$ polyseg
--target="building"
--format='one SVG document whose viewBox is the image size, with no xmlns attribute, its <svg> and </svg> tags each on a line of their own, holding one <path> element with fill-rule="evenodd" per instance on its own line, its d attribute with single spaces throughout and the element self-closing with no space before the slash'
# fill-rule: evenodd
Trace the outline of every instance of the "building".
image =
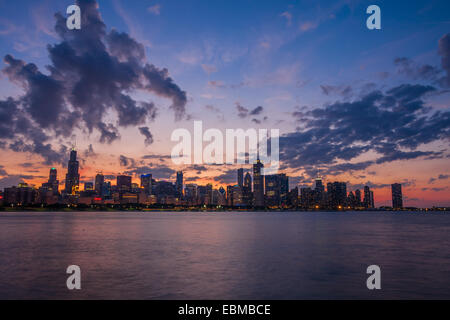
<svg viewBox="0 0 450 320">
<path fill-rule="evenodd" d="M 361 192 L 358 188 L 356 191 L 355 189 L 355 207 L 361 207 L 362 203 L 361 198 Z"/>
<path fill-rule="evenodd" d="M 371 192 L 369 186 L 365 186 L 364 189 L 364 195 L 363 206 L 366 208 L 373 208 L 372 204 L 373 196 L 371 198 Z"/>
<path fill-rule="evenodd" d="M 244 180 L 244 185 L 242 189 L 243 196 L 243 200 L 247 206 L 251 206 L 252 204 L 253 199 L 252 188 L 252 178 L 249 172 L 248 171 L 245 175 Z"/>
<path fill-rule="evenodd" d="M 395 183 L 391 185 L 392 197 L 392 207 L 395 209 L 402 209 L 403 207 L 402 192 L 402 188 L 401 184 L 397 183 Z"/>
<path fill-rule="evenodd" d="M 332 182 L 334 183 L 329 183 L 327 184 L 327 188 L 328 204 L 330 208 L 335 209 L 340 209 L 344 207 L 346 205 L 347 201 L 347 192 L 346 183 L 344 182 Z"/>
<path fill-rule="evenodd" d="M 4 188 L 4 202 L 5 204 L 22 206 L 34 204 L 36 199 L 37 193 L 35 189 L 29 186 L 25 183 L 21 183 L 18 187 L 14 186 L 10 188 Z"/>
<path fill-rule="evenodd" d="M 119 191 L 120 192 L 131 191 L 132 187 L 132 176 L 120 175 L 118 176 L 117 177 L 117 187 Z"/>
<path fill-rule="evenodd" d="M 254 206 L 257 207 L 263 207 L 264 205 L 264 177 L 262 174 L 262 170 L 264 167 L 259 158 L 253 166 L 253 188 Z"/>
<path fill-rule="evenodd" d="M 185 187 L 185 193 L 184 191 L 186 202 L 190 205 L 196 205 L 197 203 L 197 185 L 195 184 L 187 184 Z"/>
<path fill-rule="evenodd" d="M 226 194 L 226 190 L 222 187 L 221 186 L 218 190 L 217 201 L 217 205 L 224 206 L 228 205 L 227 204 Z"/>
<path fill-rule="evenodd" d="M 307 209 L 312 207 L 315 205 L 314 200 L 315 193 L 314 190 L 308 187 L 305 187 L 300 189 L 300 206 L 305 209 Z M 317 206 L 318 207 L 319 207 L 318 203 Z"/>
<path fill-rule="evenodd" d="M 238 186 L 243 187 L 244 185 L 244 179 L 243 168 L 241 168 L 237 170 L 237 176 Z"/>
<path fill-rule="evenodd" d="M 147 195 L 151 195 L 152 193 L 152 174 L 145 174 L 140 176 L 140 185 L 144 190 Z"/>
<path fill-rule="evenodd" d="M 77 161 L 77 151 L 73 148 L 70 153 L 70 158 L 68 164 L 68 171 L 66 175 L 65 188 L 65 193 L 68 194 L 74 194 L 78 191 L 79 187 L 80 176 L 79 173 L 79 161 Z"/>
<path fill-rule="evenodd" d="M 266 206 L 279 207 L 287 205 L 288 193 L 288 177 L 284 174 L 276 174 L 272 175 L 265 175 L 265 182 Z"/>
<path fill-rule="evenodd" d="M 105 183 L 104 179 L 104 175 L 100 173 L 98 173 L 95 178 L 95 190 L 96 194 L 100 196 L 101 198 L 104 194 L 104 183 Z"/>
<path fill-rule="evenodd" d="M 227 186 L 226 192 L 227 196 L 227 205 L 229 206 L 233 206 L 233 186 Z"/>
<path fill-rule="evenodd" d="M 182 171 L 178 171 L 176 174 L 176 196 L 180 198 L 183 196 L 183 173 Z"/>
<path fill-rule="evenodd" d="M 94 189 L 94 184 L 91 182 L 85 182 L 84 185 L 84 191 L 93 191 Z"/>
</svg>

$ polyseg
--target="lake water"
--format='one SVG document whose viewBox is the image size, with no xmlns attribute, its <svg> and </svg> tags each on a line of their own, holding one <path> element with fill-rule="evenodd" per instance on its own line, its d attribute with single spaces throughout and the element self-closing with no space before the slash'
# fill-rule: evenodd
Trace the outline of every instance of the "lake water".
<svg viewBox="0 0 450 320">
<path fill-rule="evenodd" d="M 129 212 L 10 213 L 0 212 L 0 299 L 374 299 L 450 298 L 450 213 L 416 213 L 350 212 L 228 213 L 151 213 Z M 66 286 L 66 267 L 77 264 L 81 269 L 81 290 L 69 291 Z M 366 267 L 374 264 L 381 267 L 381 290 L 368 290 L 366 286 Z"/>
</svg>

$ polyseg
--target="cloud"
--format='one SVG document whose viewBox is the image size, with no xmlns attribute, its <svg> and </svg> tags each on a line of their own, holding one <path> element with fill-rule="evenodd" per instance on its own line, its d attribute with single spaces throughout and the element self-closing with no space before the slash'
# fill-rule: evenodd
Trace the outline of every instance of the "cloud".
<svg viewBox="0 0 450 320">
<path fill-rule="evenodd" d="M 152 6 L 150 6 L 147 10 L 147 11 L 155 15 L 160 15 L 161 10 L 161 6 L 160 4 L 156 4 Z"/>
<path fill-rule="evenodd" d="M 82 8 L 82 30 L 67 30 L 66 25 L 66 18 L 60 13 L 55 14 L 55 31 L 60 41 L 47 46 L 50 62 L 47 68 L 47 73 L 42 72 L 34 63 L 27 63 L 8 54 L 4 57 L 5 67 L 3 71 L 10 81 L 21 87 L 25 93 L 21 96 L 0 101 L 0 145 L 23 152 L 32 152 L 40 154 L 49 163 L 61 161 L 63 156 L 58 150 L 54 150 L 50 142 L 54 138 L 71 138 L 75 129 L 80 129 L 91 134 L 94 130 L 100 133 L 99 142 L 110 143 L 120 138 L 119 128 L 142 125 L 155 120 L 157 109 L 152 102 L 135 100 L 131 94 L 136 91 L 146 91 L 160 97 L 169 99 L 176 120 L 180 120 L 186 116 L 187 95 L 171 78 L 167 69 L 158 67 L 146 61 L 144 46 L 127 34 L 112 30 L 108 32 L 98 10 L 97 2 L 93 0 L 78 0 L 77 4 Z M 117 121 L 111 120 L 111 114 L 117 115 Z"/>
<path fill-rule="evenodd" d="M 427 183 L 431 184 L 438 180 L 445 180 L 449 178 L 450 176 L 450 175 L 446 174 L 440 174 L 438 177 L 434 178 L 430 178 L 429 182 Z"/>
<path fill-rule="evenodd" d="M 280 16 L 285 18 L 286 20 L 287 26 L 291 26 L 292 24 L 292 14 L 290 12 L 286 11 L 282 13 L 281 12 Z"/>
<path fill-rule="evenodd" d="M 406 76 L 414 80 L 436 80 L 438 76 L 442 70 L 428 64 L 424 65 L 419 65 L 414 63 L 411 59 L 404 57 L 394 59 L 394 64 L 396 65 L 398 73 Z"/>
<path fill-rule="evenodd" d="M 347 85 L 343 86 L 322 85 L 320 87 L 322 91 L 322 93 L 328 96 L 328 95 L 332 95 L 332 94 L 341 96 L 344 98 L 348 98 L 352 96 L 353 92 L 353 88 Z"/>
<path fill-rule="evenodd" d="M 249 116 L 255 116 L 259 115 L 263 112 L 264 108 L 262 106 L 258 106 L 255 108 L 251 110 L 243 106 L 238 102 L 235 103 L 238 113 L 238 117 L 243 118 L 245 118 Z"/>
<path fill-rule="evenodd" d="M 135 166 L 135 160 L 133 158 L 129 158 L 123 155 L 120 155 L 119 158 L 119 162 L 120 166 L 126 167 Z"/>
<path fill-rule="evenodd" d="M 250 111 L 249 115 L 254 115 L 252 116 L 258 115 L 262 113 L 264 109 L 262 106 L 259 106 L 257 107 L 251 111 Z"/>
<path fill-rule="evenodd" d="M 304 21 L 306 22 L 302 22 L 299 27 L 300 31 L 304 32 L 315 29 L 319 26 L 318 22 L 310 21 Z"/>
<path fill-rule="evenodd" d="M 217 72 L 217 67 L 213 65 L 202 64 L 201 66 L 204 71 L 208 74 L 210 74 L 216 72 Z"/>
<path fill-rule="evenodd" d="M 159 164 L 158 165 L 157 167 L 149 166 L 139 166 L 130 168 L 124 172 L 125 174 L 130 175 L 134 175 L 139 176 L 143 174 L 152 174 L 152 177 L 156 179 L 168 179 L 172 177 L 175 173 L 176 171 L 167 166 Z"/>
<path fill-rule="evenodd" d="M 20 183 L 24 183 L 24 179 L 20 176 L 16 175 L 12 175 L 10 176 L 4 177 L 0 179 L 0 189 L 2 190 L 5 188 L 9 187 L 16 186 Z"/>
<path fill-rule="evenodd" d="M 324 107 L 298 111 L 293 114 L 302 125 L 297 131 L 285 134 L 280 137 L 280 160 L 291 168 L 302 168 L 306 170 L 316 167 L 325 167 L 330 175 L 349 170 L 363 170 L 375 163 L 379 164 L 397 160 L 413 159 L 421 157 L 427 159 L 444 157 L 443 151 L 434 152 L 417 150 L 419 146 L 436 141 L 450 138 L 450 111 L 432 111 L 425 103 L 423 99 L 428 95 L 436 91 L 435 87 L 418 85 L 403 84 L 383 92 L 376 90 L 371 92 L 360 98 L 350 102 L 335 102 Z M 370 151 L 379 156 L 375 160 L 351 164 L 350 160 Z"/>
<path fill-rule="evenodd" d="M 446 73 L 446 76 L 441 79 L 441 81 L 442 85 L 446 87 L 450 87 L 450 33 L 447 33 L 440 39 L 438 45 L 439 49 L 439 53 L 441 56 L 441 64 Z"/>
<path fill-rule="evenodd" d="M 221 183 L 228 184 L 236 184 L 237 182 L 237 173 L 236 169 L 231 169 L 227 170 L 223 173 L 219 175 L 214 177 L 214 181 Z"/>
<path fill-rule="evenodd" d="M 241 118 L 244 118 L 248 116 L 248 114 L 249 110 L 241 105 L 239 102 L 234 103 L 236 104 L 236 108 L 238 112 L 238 116 Z"/>
<path fill-rule="evenodd" d="M 145 136 L 145 143 L 147 146 L 152 144 L 154 140 L 153 141 L 153 136 L 148 127 L 140 127 L 139 130 L 141 134 Z"/>
<path fill-rule="evenodd" d="M 89 144 L 88 148 L 84 151 L 84 157 L 86 158 L 91 157 L 95 157 L 97 155 L 94 150 L 92 144 Z"/>
</svg>

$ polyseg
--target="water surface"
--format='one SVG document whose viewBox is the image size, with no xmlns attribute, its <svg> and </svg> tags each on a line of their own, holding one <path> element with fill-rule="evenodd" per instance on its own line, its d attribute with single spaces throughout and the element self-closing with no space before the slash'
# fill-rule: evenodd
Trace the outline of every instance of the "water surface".
<svg viewBox="0 0 450 320">
<path fill-rule="evenodd" d="M 151 213 L 131 212 L 8 213 L 0 212 L 0 299 L 373 299 L 450 298 L 450 215 L 442 213 L 366 213 L 356 212 L 336 213 L 332 212 L 246 213 Z M 80 265 L 82 273 L 82 290 L 70 292 L 66 286 L 66 268 L 70 265 Z M 366 286 L 366 267 L 373 264 L 381 266 L 382 290 L 370 292 Z"/>
</svg>

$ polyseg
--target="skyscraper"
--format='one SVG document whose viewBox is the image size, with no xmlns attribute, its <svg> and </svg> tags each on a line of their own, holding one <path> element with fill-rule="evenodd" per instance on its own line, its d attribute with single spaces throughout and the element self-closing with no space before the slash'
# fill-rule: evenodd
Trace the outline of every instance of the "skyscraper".
<svg viewBox="0 0 450 320">
<path fill-rule="evenodd" d="M 347 195 L 346 183 L 344 182 L 334 182 L 332 183 L 328 183 L 327 186 L 327 192 L 329 204 L 330 207 L 335 209 L 337 208 L 341 208 L 346 205 Z"/>
<path fill-rule="evenodd" d="M 265 206 L 264 205 L 264 178 L 261 172 L 264 166 L 259 159 L 258 159 L 254 165 L 253 166 L 253 182 L 254 202 L 254 206 L 259 207 Z"/>
<path fill-rule="evenodd" d="M 244 202 L 247 206 L 251 206 L 252 204 L 252 197 L 253 199 L 252 192 L 252 178 L 249 172 L 248 171 L 245 175 L 244 179 L 243 194 L 243 198 Z"/>
<path fill-rule="evenodd" d="M 57 179 L 57 169 L 55 168 L 51 168 L 50 170 L 48 183 L 48 187 L 52 189 L 54 195 L 57 195 L 59 192 L 59 182 Z"/>
<path fill-rule="evenodd" d="M 244 184 L 244 181 L 243 168 L 241 168 L 237 170 L 237 176 L 238 186 L 242 188 Z"/>
<path fill-rule="evenodd" d="M 395 183 L 391 185 L 392 195 L 392 207 L 395 209 L 399 209 L 403 208 L 402 193 L 402 189 L 401 184 L 397 183 Z"/>
<path fill-rule="evenodd" d="M 182 197 L 183 195 L 183 173 L 182 171 L 178 171 L 176 175 L 176 192 L 178 197 Z"/>
<path fill-rule="evenodd" d="M 66 175 L 65 189 L 65 193 L 70 194 L 74 194 L 77 189 L 78 189 L 79 185 L 80 176 L 79 173 L 79 163 L 77 160 L 77 151 L 74 149 L 72 149 L 70 154 L 70 158 L 68 164 L 68 171 Z"/>
<path fill-rule="evenodd" d="M 284 174 L 276 174 L 272 175 L 265 175 L 265 187 L 267 206 L 281 206 L 287 204 L 288 188 L 288 177 Z"/>
<path fill-rule="evenodd" d="M 104 186 L 104 176 L 102 173 L 98 173 L 96 176 L 95 181 L 95 191 L 97 195 L 102 196 L 103 196 Z"/>
<path fill-rule="evenodd" d="M 371 201 L 371 192 L 369 186 L 365 186 L 364 189 L 364 198 L 363 203 L 365 208 L 372 208 L 372 205 L 371 205 L 373 201 Z M 373 195 L 372 198 L 373 200 Z"/>
<path fill-rule="evenodd" d="M 144 188 L 145 193 L 148 195 L 152 194 L 152 174 L 143 174 L 145 175 L 141 175 L 140 187 L 143 188 Z"/>
<path fill-rule="evenodd" d="M 361 193 L 359 189 L 358 188 L 355 192 L 355 205 L 356 207 L 360 207 L 361 205 Z"/>
<path fill-rule="evenodd" d="M 118 188 L 120 192 L 126 191 L 130 191 L 131 190 L 132 178 L 131 176 L 122 175 L 118 175 L 120 176 L 117 176 L 117 188 Z"/>
</svg>

